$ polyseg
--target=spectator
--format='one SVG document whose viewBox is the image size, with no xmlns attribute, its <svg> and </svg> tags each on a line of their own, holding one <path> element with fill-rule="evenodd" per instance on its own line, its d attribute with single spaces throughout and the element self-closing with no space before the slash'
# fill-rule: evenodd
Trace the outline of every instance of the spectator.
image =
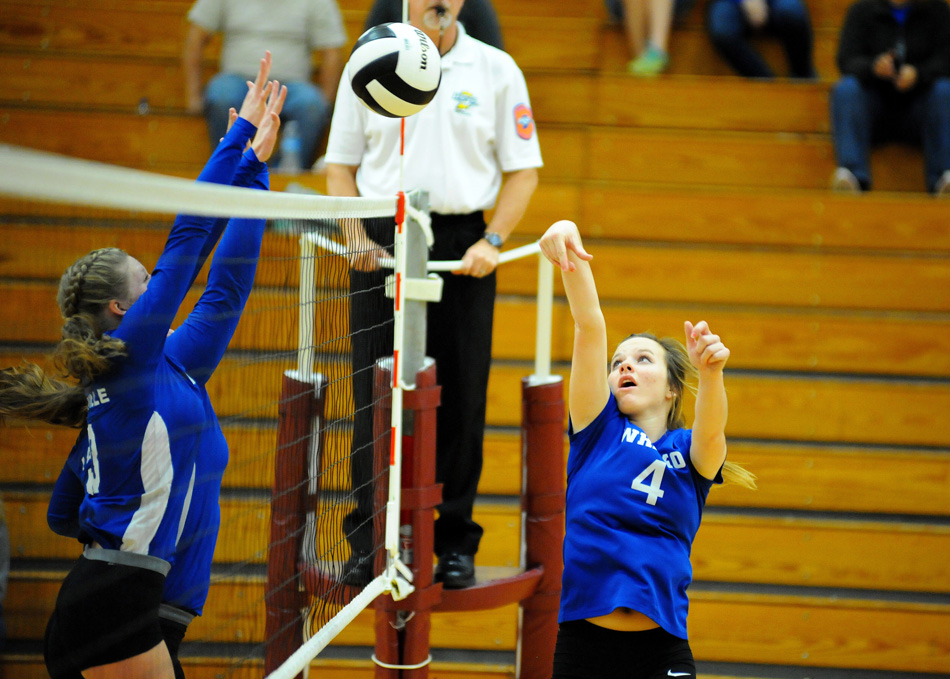
<svg viewBox="0 0 950 679">
<path fill-rule="evenodd" d="M 749 38 L 753 32 L 764 32 L 778 37 L 781 41 L 788 60 L 790 77 L 801 79 L 813 79 L 817 77 L 813 63 L 813 34 L 807 7 L 802 0 L 710 0 L 706 11 L 707 29 L 712 42 L 718 53 L 738 74 L 746 77 L 772 79 L 775 75 L 770 67 L 750 43 Z"/>
<path fill-rule="evenodd" d="M 502 33 L 497 14 L 490 0 L 466 0 L 466 4 L 460 12 L 458 21 L 465 26 L 466 32 L 469 36 L 499 49 L 504 49 Z M 364 25 L 364 30 L 383 23 L 402 21 L 402 0 L 375 0 Z"/>
<path fill-rule="evenodd" d="M 328 124 L 343 65 L 342 47 L 347 40 L 339 9 L 335 0 L 286 0 L 276 12 L 272 3 L 262 0 L 197 0 L 187 15 L 191 23 L 183 52 L 187 108 L 193 114 L 205 113 L 210 144 L 213 149 L 225 134 L 229 109 L 241 105 L 247 90 L 246 82 L 253 79 L 258 67 L 259 55 L 266 50 L 271 52 L 278 71 L 272 74 L 274 78 L 287 86 L 288 92 L 281 116 L 282 122 L 295 121 L 300 141 L 300 157 L 303 168 L 310 168 L 316 159 L 318 148 Z M 214 33 L 222 33 L 220 72 L 212 78 L 202 93 L 202 52 Z M 313 50 L 320 51 L 319 87 L 311 82 Z M 280 166 L 279 151 L 275 150 L 272 167 Z"/>
<path fill-rule="evenodd" d="M 941 196 L 950 194 L 950 5 L 944 0 L 858 0 L 849 8 L 842 30 L 837 57 L 838 66 L 842 76 L 831 92 L 831 120 L 837 168 L 832 178 L 832 188 L 837 191 L 854 192 L 869 190 L 872 184 L 869 158 L 872 145 L 885 141 L 899 141 L 923 145 L 927 190 Z"/>
<path fill-rule="evenodd" d="M 696 0 L 605 0 L 608 12 L 613 19 L 623 23 L 630 53 L 633 58 L 627 65 L 627 71 L 633 75 L 649 77 L 655 76 L 664 71 L 669 63 L 668 45 L 671 26 L 674 20 L 683 17 L 694 5 Z"/>
<path fill-rule="evenodd" d="M 435 550 L 439 560 L 436 576 L 447 588 L 462 588 L 474 584 L 474 560 L 483 530 L 471 517 L 481 470 L 496 280 L 494 272 L 502 245 L 522 217 L 536 187 L 541 157 L 523 74 L 509 55 L 469 36 L 455 20 L 465 0 L 442 0 L 447 22 L 442 33 L 429 15 L 438 15 L 433 0 L 409 0 L 410 21 L 441 47 L 442 82 L 436 96 L 426 108 L 406 120 L 405 188 L 428 190 L 435 241 L 430 256 L 432 260 L 461 260 L 461 268 L 445 277 L 441 302 L 428 304 L 427 351 L 436 361 L 437 378 L 444 394 L 437 416 L 437 481 L 443 484 L 443 497 L 435 527 Z M 328 194 L 340 196 L 394 197 L 400 187 L 400 121 L 377 115 L 360 103 L 349 86 L 339 88 L 327 150 Z M 354 488 L 364 487 L 344 525 L 352 550 L 352 566 L 366 566 L 373 541 L 371 484 L 365 482 L 372 467 L 372 412 L 365 404 L 371 403 L 373 347 L 392 342 L 392 324 L 372 316 L 370 304 L 350 304 L 356 411 L 351 462 Z M 366 221 L 345 233 L 351 256 L 351 287 L 355 295 L 374 289 L 381 295 L 386 274 L 376 261 L 393 243 L 394 231 L 392 219 Z M 494 207 L 491 221 L 486 225 L 483 211 Z M 369 572 L 353 576 L 354 583 L 365 579 Z"/>
</svg>

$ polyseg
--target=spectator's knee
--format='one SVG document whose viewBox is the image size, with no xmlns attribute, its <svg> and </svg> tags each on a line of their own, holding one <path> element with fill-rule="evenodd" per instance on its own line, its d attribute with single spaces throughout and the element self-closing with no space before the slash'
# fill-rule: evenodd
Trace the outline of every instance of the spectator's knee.
<svg viewBox="0 0 950 679">
<path fill-rule="evenodd" d="M 707 14 L 707 28 L 710 39 L 716 46 L 728 46 L 744 38 L 745 27 L 738 6 L 731 2 L 715 2 L 710 5 Z"/>
<path fill-rule="evenodd" d="M 786 29 L 799 29 L 810 27 L 810 19 L 806 7 L 796 0 L 785 0 L 774 3 L 770 9 L 773 24 Z"/>
<path fill-rule="evenodd" d="M 935 80 L 932 87 L 931 94 L 932 100 L 940 106 L 946 108 L 950 108 L 950 78 L 942 77 Z"/>
<path fill-rule="evenodd" d="M 854 101 L 863 96 L 863 89 L 861 84 L 857 77 L 850 75 L 845 75 L 833 87 L 831 93 L 832 102 Z"/>
</svg>

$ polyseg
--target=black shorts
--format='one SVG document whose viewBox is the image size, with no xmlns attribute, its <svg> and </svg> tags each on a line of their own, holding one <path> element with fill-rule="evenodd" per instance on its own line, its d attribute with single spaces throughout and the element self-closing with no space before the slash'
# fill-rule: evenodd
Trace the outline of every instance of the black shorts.
<svg viewBox="0 0 950 679">
<path fill-rule="evenodd" d="M 553 679 L 668 679 L 673 676 L 685 679 L 696 679 L 695 663 L 687 640 L 673 636 L 661 628 L 632 632 L 616 631 L 598 626 L 585 620 L 560 623 L 554 656 Z"/>
<path fill-rule="evenodd" d="M 44 657 L 51 679 L 79 679 L 82 670 L 127 659 L 150 650 L 163 640 L 158 614 L 165 578 L 164 574 L 149 569 L 81 557 L 67 575 L 62 584 L 53 613 L 47 626 L 44 642 Z"/>
</svg>

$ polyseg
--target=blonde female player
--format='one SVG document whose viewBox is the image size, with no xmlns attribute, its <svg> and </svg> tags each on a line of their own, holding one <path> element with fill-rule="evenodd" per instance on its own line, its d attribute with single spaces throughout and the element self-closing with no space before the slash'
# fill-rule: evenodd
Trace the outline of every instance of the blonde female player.
<svg viewBox="0 0 950 679">
<path fill-rule="evenodd" d="M 570 429 L 563 581 L 553 679 L 653 679 L 695 676 L 695 667 L 686 634 L 687 588 L 691 580 L 690 548 L 701 519 L 703 504 L 712 485 L 728 479 L 754 488 L 754 477 L 739 466 L 725 462 L 727 405 L 722 373 L 730 351 L 705 323 L 685 323 L 686 347 L 671 338 L 658 339 L 648 334 L 630 335 L 609 356 L 606 327 L 589 261 L 576 225 L 564 220 L 551 225 L 540 241 L 543 254 L 559 268 L 576 327 L 569 394 Z M 698 371 L 699 383 L 693 429 L 684 429 L 682 402 L 688 373 Z"/>
<path fill-rule="evenodd" d="M 227 450 L 204 385 L 228 342 L 253 279 L 253 263 L 264 227 L 263 220 L 233 220 L 210 273 L 208 289 L 182 328 L 169 336 L 170 325 L 199 269 L 222 233 L 215 218 L 178 215 L 155 269 L 150 274 L 141 263 L 115 247 L 95 250 L 69 267 L 61 279 L 58 300 L 65 322 L 57 356 L 76 384 L 50 378 L 38 366 L 0 371 L 0 416 L 17 416 L 82 427 L 85 443 L 67 463 L 79 491 L 69 532 L 84 541 L 86 550 L 63 581 L 44 639 L 44 657 L 52 679 L 171 679 L 175 671 L 159 618 L 162 600 L 182 591 L 169 592 L 168 571 L 202 574 L 198 556 L 186 560 L 181 542 L 196 512 L 192 486 L 197 473 L 227 459 Z M 284 92 L 276 82 L 266 82 L 271 62 L 268 53 L 233 125 L 199 176 L 199 182 L 249 185 L 266 180 L 266 168 L 256 153 L 266 157 L 273 146 Z M 208 509 L 203 520 L 217 520 Z"/>
</svg>

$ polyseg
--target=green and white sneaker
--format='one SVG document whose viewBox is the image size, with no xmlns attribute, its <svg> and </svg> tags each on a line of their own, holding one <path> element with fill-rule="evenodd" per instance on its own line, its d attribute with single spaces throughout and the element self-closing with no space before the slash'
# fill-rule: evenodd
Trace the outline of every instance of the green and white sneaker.
<svg viewBox="0 0 950 679">
<path fill-rule="evenodd" d="M 642 77 L 655 77 L 664 71 L 667 67 L 669 63 L 669 57 L 668 53 L 654 45 L 651 44 L 641 55 L 634 60 L 628 63 L 627 69 L 630 74 Z"/>
</svg>

